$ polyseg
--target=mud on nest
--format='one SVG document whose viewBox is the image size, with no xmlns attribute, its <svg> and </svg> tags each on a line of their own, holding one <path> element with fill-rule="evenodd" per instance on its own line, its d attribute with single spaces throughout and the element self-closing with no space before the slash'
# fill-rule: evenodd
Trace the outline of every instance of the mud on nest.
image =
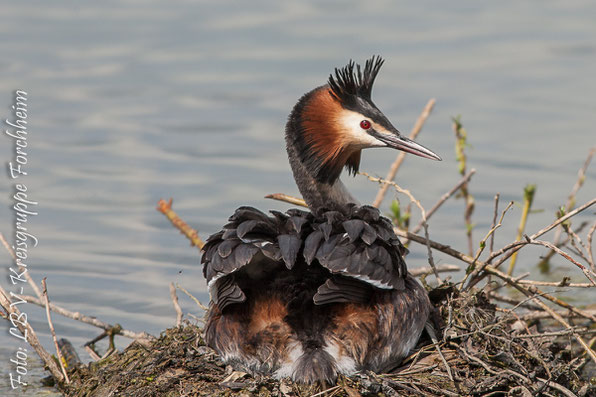
<svg viewBox="0 0 596 397">
<path fill-rule="evenodd" d="M 100 361 L 85 365 L 78 365 L 70 370 L 71 383 L 61 388 L 68 396 L 250 396 L 360 396 L 434 395 L 441 396 L 501 394 L 505 392 L 514 395 L 596 395 L 596 372 L 591 363 L 578 350 L 572 349 L 570 336 L 554 332 L 548 323 L 518 321 L 511 312 L 498 311 L 488 300 L 483 292 L 460 293 L 450 285 L 433 290 L 430 294 L 436 309 L 433 316 L 443 359 L 428 335 L 424 335 L 415 354 L 411 355 L 395 373 L 381 375 L 366 373 L 339 379 L 336 385 L 304 386 L 285 380 L 280 381 L 264 376 L 252 376 L 225 365 L 211 349 L 205 346 L 199 327 L 189 323 L 164 331 L 158 339 L 148 345 L 134 342 L 123 351 Z"/>
</svg>

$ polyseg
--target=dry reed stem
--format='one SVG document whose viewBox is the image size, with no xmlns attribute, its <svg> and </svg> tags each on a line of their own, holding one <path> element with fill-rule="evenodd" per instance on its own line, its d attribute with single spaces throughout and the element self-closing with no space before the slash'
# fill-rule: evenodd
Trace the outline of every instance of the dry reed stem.
<svg viewBox="0 0 596 397">
<path fill-rule="evenodd" d="M 409 136 L 410 139 L 414 140 L 421 130 L 425 122 L 430 115 L 436 101 L 433 97 L 428 102 L 419 116 Z M 393 181 L 398 170 L 405 158 L 405 152 L 400 151 L 391 166 L 385 179 L 388 181 Z M 372 205 L 374 208 L 379 208 L 390 185 L 386 183 L 381 185 L 381 186 Z"/>
<path fill-rule="evenodd" d="M 191 244 L 199 248 L 200 250 L 204 246 L 204 242 L 200 238 L 197 231 L 191 227 L 179 217 L 173 209 L 172 210 L 173 199 L 170 199 L 167 203 L 164 199 L 159 199 L 157 206 L 157 210 L 165 215 L 175 227 L 191 241 Z"/>
<path fill-rule="evenodd" d="M 456 138 L 456 157 L 459 164 L 459 171 L 462 176 L 466 174 L 467 161 L 467 157 L 465 153 L 465 148 L 467 145 L 467 134 L 458 115 L 458 117 L 453 118 L 453 128 Z M 466 234 L 468 241 L 468 249 L 469 255 L 472 255 L 474 246 L 472 232 L 473 226 L 472 219 L 472 215 L 475 205 L 474 197 L 470 194 L 467 183 L 465 183 L 461 186 L 460 190 L 465 202 L 464 218 L 466 226 Z"/>
<path fill-rule="evenodd" d="M 523 233 L 524 235 L 525 228 L 535 194 L 536 190 L 536 185 L 529 184 L 524 187 L 524 196 L 522 213 L 520 218 L 520 222 L 517 230 L 516 241 L 521 240 Z M 512 275 L 514 270 L 517 258 L 517 251 L 511 255 L 510 265 L 508 269 L 507 274 Z"/>
<path fill-rule="evenodd" d="M 46 278 L 44 277 L 42 280 L 43 291 L 42 293 L 44 298 L 46 315 L 49 327 L 55 347 L 58 360 L 66 384 L 69 384 L 70 382 L 65 366 L 64 367 L 65 360 L 63 356 L 59 347 L 56 334 L 51 318 L 49 306 L 49 298 L 47 290 Z"/>
<path fill-rule="evenodd" d="M 175 287 L 173 282 L 171 282 L 169 287 L 170 291 L 170 295 L 173 303 L 174 308 L 176 312 L 176 327 L 180 327 L 182 321 L 183 315 L 183 313 L 178 301 L 178 298 L 176 292 L 176 287 Z"/>
</svg>

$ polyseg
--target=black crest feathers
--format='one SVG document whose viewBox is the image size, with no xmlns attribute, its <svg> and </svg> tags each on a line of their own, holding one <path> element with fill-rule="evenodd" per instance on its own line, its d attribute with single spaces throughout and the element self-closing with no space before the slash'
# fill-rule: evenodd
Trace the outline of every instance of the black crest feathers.
<svg viewBox="0 0 596 397">
<path fill-rule="evenodd" d="M 330 75 L 328 83 L 332 93 L 337 99 L 343 102 L 350 102 L 354 96 L 358 96 L 371 102 L 372 87 L 379 70 L 385 61 L 379 56 L 374 56 L 367 60 L 363 72 L 360 65 L 351 60 L 345 67 L 339 69 L 335 68 L 335 76 Z"/>
</svg>

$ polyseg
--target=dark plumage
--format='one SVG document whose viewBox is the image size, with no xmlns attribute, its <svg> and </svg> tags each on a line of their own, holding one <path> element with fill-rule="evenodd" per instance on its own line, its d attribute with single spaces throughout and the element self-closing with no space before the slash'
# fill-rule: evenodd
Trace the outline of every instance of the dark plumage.
<svg viewBox="0 0 596 397">
<path fill-rule="evenodd" d="M 338 179 L 344 165 L 353 171 L 358 170 L 361 148 L 388 146 L 430 158 L 439 158 L 427 149 L 402 137 L 371 101 L 372 85 L 383 62 L 380 57 L 372 57 L 362 70 L 352 62 L 331 76 L 328 85 L 315 89 L 301 98 L 294 108 L 286 126 L 286 138 L 288 154 L 296 182 L 311 211 L 292 209 L 285 213 L 273 211 L 268 215 L 252 207 L 240 207 L 230 218 L 223 230 L 209 237 L 204 247 L 202 261 L 212 300 L 205 330 L 206 341 L 228 362 L 250 372 L 262 372 L 310 383 L 318 381 L 333 382 L 340 373 L 348 375 L 361 370 L 385 371 L 394 368 L 416 343 L 428 317 L 430 305 L 426 292 L 408 273 L 403 257 L 406 251 L 394 232 L 390 221 L 382 216 L 376 208 L 357 205 Z"/>
</svg>

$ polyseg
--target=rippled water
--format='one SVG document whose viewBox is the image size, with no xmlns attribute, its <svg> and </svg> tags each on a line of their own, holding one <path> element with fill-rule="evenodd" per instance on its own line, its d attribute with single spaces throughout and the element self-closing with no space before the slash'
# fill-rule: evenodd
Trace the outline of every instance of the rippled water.
<svg viewBox="0 0 596 397">
<path fill-rule="evenodd" d="M 476 238 L 484 234 L 492 217 L 492 197 L 500 191 L 503 201 L 519 199 L 525 183 L 538 183 L 535 207 L 545 211 L 531 217 L 527 230 L 536 230 L 550 222 L 557 206 L 564 202 L 590 146 L 595 145 L 596 66 L 596 4 L 588 1 L 547 1 L 531 4 L 508 1 L 489 4 L 469 1 L 446 2 L 319 2 L 311 1 L 289 4 L 260 1 L 230 5 L 219 3 L 114 1 L 84 6 L 76 1 L 3 3 L 0 19 L 0 102 L 3 118 L 9 117 L 15 89 L 29 92 L 29 174 L 25 180 L 32 198 L 39 202 L 39 215 L 30 220 L 30 229 L 41 241 L 30 253 L 29 268 L 36 280 L 46 277 L 53 302 L 132 330 L 157 334 L 175 320 L 167 284 L 177 281 L 205 302 L 208 298 L 195 251 L 155 208 L 158 199 L 174 197 L 174 208 L 204 237 L 217 230 L 238 205 L 285 209 L 287 205 L 262 199 L 270 192 L 297 194 L 283 149 L 283 127 L 289 110 L 301 94 L 324 82 L 334 67 L 344 65 L 349 58 L 361 61 L 373 54 L 382 54 L 387 60 L 375 87 L 374 100 L 400 130 L 408 132 L 428 98 L 437 97 L 437 105 L 418 140 L 444 157 L 441 163 L 408 157 L 397 179 L 428 207 L 457 181 L 450 117 L 460 114 L 469 134 L 469 164 L 479 170 L 470 188 L 476 199 Z M 432 219 L 430 232 L 433 238 L 465 249 L 461 201 L 451 201 Z M 53 315 L 57 333 L 72 340 L 84 360 L 89 359 L 80 346 L 97 335 L 99 330 Z M 5 326 L 0 334 L 0 394 L 9 394 L 5 375 L 12 367 L 8 360 L 18 345 Z M 1 184 L 0 230 L 12 241 L 13 214 L 10 210 L 13 182 L 5 175 Z M 396 153 L 389 150 L 371 150 L 363 155 L 362 170 L 383 176 Z M 373 200 L 377 186 L 360 177 L 343 179 L 363 204 Z M 24 308 L 47 349 L 52 349 L 43 311 L 29 304 Z M 520 211 L 516 208 L 496 239 L 499 245 L 512 240 Z M 596 173 L 593 167 L 578 198 L 579 203 L 596 196 Z M 539 249 L 519 256 L 519 269 L 540 277 L 534 266 Z M 6 164 L 13 156 L 13 140 L 0 137 L 0 160 Z M 28 394 L 45 393 L 38 385 L 41 370 L 30 372 Z M 580 272 L 557 260 L 554 277 L 569 273 L 581 281 Z M 411 266 L 424 265 L 424 251 L 414 248 L 409 260 Z M 199 314 L 194 304 L 181 296 L 184 311 Z M 586 293 L 574 298 L 587 303 L 596 299 Z M 9 255 L 2 253 L 4 273 L 8 273 Z M 454 263 L 451 259 L 438 255 L 440 263 Z"/>
</svg>

